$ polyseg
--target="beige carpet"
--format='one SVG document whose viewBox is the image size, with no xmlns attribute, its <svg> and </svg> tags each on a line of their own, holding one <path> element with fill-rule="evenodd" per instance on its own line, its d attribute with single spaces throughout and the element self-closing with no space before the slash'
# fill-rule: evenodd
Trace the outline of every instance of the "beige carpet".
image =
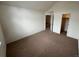
<svg viewBox="0 0 79 59">
<path fill-rule="evenodd" d="M 32 35 L 28 37 L 22 38 L 22 39 L 11 43 L 7 45 L 7 56 L 10 57 L 14 56 L 15 57 L 51 57 L 49 56 L 54 57 L 59 57 L 57 56 L 61 57 L 68 56 L 68 57 L 73 56 L 77 56 L 78 52 L 78 41 L 75 39 L 69 38 L 61 34 L 61 35 L 56 34 L 51 32 L 47 30 L 48 31 L 43 31 L 36 34 Z"/>
</svg>

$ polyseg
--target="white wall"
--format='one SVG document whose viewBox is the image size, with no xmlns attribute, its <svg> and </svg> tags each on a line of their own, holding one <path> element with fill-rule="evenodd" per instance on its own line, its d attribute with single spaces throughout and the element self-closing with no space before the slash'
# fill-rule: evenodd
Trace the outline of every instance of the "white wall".
<svg viewBox="0 0 79 59">
<path fill-rule="evenodd" d="M 55 32 L 59 34 L 60 34 L 61 24 L 62 19 L 61 21 L 62 17 L 60 13 L 54 13 L 54 19 L 53 28 L 53 32 Z"/>
<path fill-rule="evenodd" d="M 5 57 L 6 55 L 6 47 L 4 38 L 1 26 L 0 24 L 0 57 Z"/>
<path fill-rule="evenodd" d="M 68 32 L 67 36 L 69 36 L 74 38 L 79 39 L 79 26 L 78 28 L 79 22 L 79 17 L 78 19 L 79 11 L 79 5 L 78 7 L 79 3 L 75 2 L 58 2 L 55 4 L 54 5 L 50 10 L 50 11 L 53 10 L 54 12 L 54 29 L 53 27 L 54 32 L 60 33 L 61 25 L 60 27 L 62 19 L 62 15 L 66 13 L 66 14 L 69 13 L 71 14 L 71 16 L 69 20 Z M 72 36 L 72 35 L 73 35 L 74 36 Z"/>
<path fill-rule="evenodd" d="M 17 7 L 2 5 L 0 5 L 0 14 L 1 20 L 0 18 L 1 22 L 4 32 L 6 39 L 6 43 L 9 43 L 17 40 L 22 38 L 36 33 L 41 31 L 45 29 L 45 25 L 44 27 L 45 23 L 44 25 L 45 19 L 44 21 L 44 16 L 43 12 L 39 11 L 38 11 L 27 9 Z"/>
<path fill-rule="evenodd" d="M 68 26 L 68 30 L 67 30 L 68 33 L 67 33 L 67 36 L 72 37 L 72 38 L 75 38 L 79 40 L 79 2 L 57 2 L 56 4 L 54 4 L 54 6 L 49 11 L 52 11 L 53 10 L 54 11 L 54 26 L 53 26 L 53 31 L 60 34 L 60 29 L 61 29 L 61 26 L 60 25 L 61 25 L 61 20 L 63 19 L 61 17 L 64 14 L 70 13 L 71 15 L 70 19 L 69 19 L 69 26 Z M 78 44 L 78 47 L 79 47 L 79 44 Z M 79 42 L 78 43 L 79 43 Z"/>
</svg>

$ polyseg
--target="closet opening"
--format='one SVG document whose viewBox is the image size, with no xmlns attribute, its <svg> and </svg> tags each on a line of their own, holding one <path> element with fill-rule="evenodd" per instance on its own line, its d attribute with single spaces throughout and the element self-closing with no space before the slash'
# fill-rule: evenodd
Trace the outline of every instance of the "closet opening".
<svg viewBox="0 0 79 59">
<path fill-rule="evenodd" d="M 68 28 L 69 24 L 70 14 L 63 14 L 62 17 L 61 30 L 61 32 L 59 33 L 66 35 L 67 33 Z"/>
</svg>

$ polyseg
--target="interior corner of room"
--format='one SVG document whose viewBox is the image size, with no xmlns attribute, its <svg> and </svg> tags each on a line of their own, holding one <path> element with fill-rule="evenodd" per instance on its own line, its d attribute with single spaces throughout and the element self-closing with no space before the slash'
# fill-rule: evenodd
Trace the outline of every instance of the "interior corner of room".
<svg viewBox="0 0 79 59">
<path fill-rule="evenodd" d="M 54 1 L 46 2 L 38 1 L 40 2 L 32 2 L 34 1 L 28 2 L 30 1 L 23 2 L 19 1 L 21 2 L 9 2 L 11 1 L 5 2 L 7 1 L 1 2 L 0 0 L 1 5 L 0 3 L 0 57 L 5 57 L 6 55 L 6 50 L 7 46 L 6 45 L 11 43 L 14 42 L 15 42 L 25 37 L 28 37 L 35 34 L 39 33 L 43 31 L 49 30 L 51 33 L 55 33 L 59 35 L 59 36 L 63 35 L 70 38 L 70 39 L 72 38 L 76 40 L 77 40 L 78 44 L 76 42 L 75 45 L 76 43 L 78 47 L 77 51 L 78 50 L 77 52 L 79 53 L 79 26 L 78 28 L 79 22 L 79 15 L 78 17 L 79 13 L 79 2 L 74 2 L 76 1 L 72 2 L 64 1 L 65 2 L 59 1 L 61 2 L 55 2 L 54 4 Z M 50 36 L 52 36 L 51 34 Z M 20 5 L 21 4 L 23 5 Z M 72 53 L 73 55 L 73 52 Z"/>
</svg>

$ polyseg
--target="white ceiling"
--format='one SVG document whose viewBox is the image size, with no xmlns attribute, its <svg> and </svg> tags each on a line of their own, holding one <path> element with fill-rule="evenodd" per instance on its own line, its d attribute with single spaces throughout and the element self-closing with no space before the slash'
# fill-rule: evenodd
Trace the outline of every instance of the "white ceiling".
<svg viewBox="0 0 79 59">
<path fill-rule="evenodd" d="M 33 9 L 36 10 L 46 11 L 52 7 L 55 2 L 56 4 L 56 1 L 1 1 L 0 4 L 2 4 L 14 6 L 20 7 Z"/>
</svg>

